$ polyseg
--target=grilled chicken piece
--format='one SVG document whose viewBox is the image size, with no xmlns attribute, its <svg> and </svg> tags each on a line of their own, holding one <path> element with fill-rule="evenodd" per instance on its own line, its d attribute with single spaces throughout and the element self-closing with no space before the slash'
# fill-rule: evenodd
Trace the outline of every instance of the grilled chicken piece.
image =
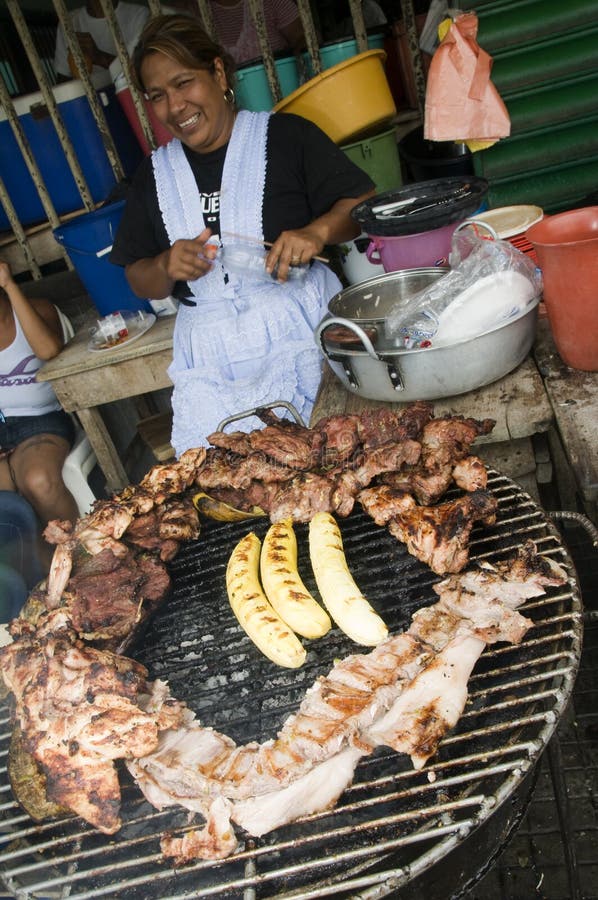
<svg viewBox="0 0 598 900">
<path fill-rule="evenodd" d="M 377 525 L 384 526 L 400 513 L 407 512 L 417 507 L 412 496 L 405 491 L 385 484 L 360 491 L 357 498 L 364 509 Z"/>
<path fill-rule="evenodd" d="M 486 488 L 488 479 L 486 467 L 480 458 L 473 455 L 466 457 L 455 465 L 452 470 L 452 478 L 458 487 L 469 492 Z"/>
<path fill-rule="evenodd" d="M 233 432 L 216 431 L 207 436 L 207 441 L 215 447 L 220 448 L 241 456 L 249 455 L 252 451 L 250 439 L 248 433 L 239 431 Z M 212 451 L 208 448 L 207 455 L 208 461 Z"/>
<path fill-rule="evenodd" d="M 442 574 L 458 572 L 466 565 L 468 558 L 468 543 L 470 534 L 475 522 L 480 521 L 486 524 L 492 524 L 495 520 L 497 501 L 491 494 L 483 491 L 476 491 L 461 498 L 432 507 L 415 507 L 399 514 L 388 523 L 389 532 L 406 544 L 408 552 L 428 565 L 436 574 Z"/>
<path fill-rule="evenodd" d="M 272 523 L 278 522 L 288 518 L 297 523 L 309 522 L 316 512 L 326 512 L 333 511 L 332 495 L 335 489 L 335 482 L 326 476 L 313 473 L 303 473 L 279 487 L 268 505 L 261 507 L 268 511 Z"/>
<path fill-rule="evenodd" d="M 434 468 L 442 464 L 448 463 L 452 465 L 469 455 L 469 448 L 478 436 L 489 434 L 497 423 L 492 419 L 477 420 L 460 416 L 454 416 L 430 420 L 425 426 L 421 438 L 422 450 L 422 456 L 429 468 Z"/>
<path fill-rule="evenodd" d="M 190 449 L 184 452 L 178 460 L 154 466 L 149 471 L 140 482 L 139 486 L 142 491 L 147 491 L 154 497 L 154 502 L 159 504 L 176 494 L 181 494 L 193 485 L 205 462 L 206 456 L 206 449 L 202 447 Z"/>
<path fill-rule="evenodd" d="M 178 551 L 181 541 L 194 540 L 198 538 L 200 532 L 199 515 L 190 498 L 181 497 L 168 500 L 146 513 L 135 518 L 127 530 L 125 537 L 126 542 L 148 550 L 157 550 L 160 559 L 165 562 L 172 560 Z"/>
<path fill-rule="evenodd" d="M 45 778 L 48 799 L 80 815 L 101 831 L 110 834 L 119 829 L 120 788 L 113 760 L 119 758 L 142 755 L 156 748 L 160 724 L 173 727 L 181 720 L 180 705 L 168 699 L 169 710 L 163 721 L 160 709 L 167 701 L 161 688 L 158 703 L 151 700 L 152 688 L 146 681 L 147 673 L 144 667 L 130 659 L 82 645 L 67 628 L 41 638 L 39 628 L 30 636 L 24 635 L 0 651 L 0 662 L 3 680 L 15 698 L 15 716 L 22 733 L 25 749 L 31 754 Z M 48 617 L 56 626 L 58 613 L 52 613 Z"/>
<path fill-rule="evenodd" d="M 410 493 L 415 497 L 420 505 L 427 506 L 435 504 L 445 494 L 452 482 L 452 471 L 451 466 L 447 464 L 433 468 L 427 468 L 421 463 L 412 467 L 406 467 L 398 472 L 385 473 L 381 478 L 382 482 L 398 490 Z"/>
</svg>

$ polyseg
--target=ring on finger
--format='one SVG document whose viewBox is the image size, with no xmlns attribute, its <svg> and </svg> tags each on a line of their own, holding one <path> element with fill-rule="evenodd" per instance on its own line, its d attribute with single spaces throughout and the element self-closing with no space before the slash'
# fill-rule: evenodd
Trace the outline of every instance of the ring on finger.
<svg viewBox="0 0 598 900">
<path fill-rule="evenodd" d="M 290 261 L 292 265 L 293 264 L 299 264 L 301 261 L 301 256 L 292 256 Z"/>
</svg>

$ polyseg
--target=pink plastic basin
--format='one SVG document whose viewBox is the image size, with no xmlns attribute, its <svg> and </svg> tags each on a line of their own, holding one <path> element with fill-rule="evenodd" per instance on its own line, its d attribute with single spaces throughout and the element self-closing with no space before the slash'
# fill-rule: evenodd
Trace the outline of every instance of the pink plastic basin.
<svg viewBox="0 0 598 900">
<path fill-rule="evenodd" d="M 366 251 L 367 259 L 374 264 L 382 264 L 386 272 L 392 272 L 405 269 L 434 266 L 447 266 L 452 236 L 459 222 L 455 222 L 436 229 L 409 235 L 397 236 L 388 236 L 370 235 L 370 243 Z"/>
</svg>

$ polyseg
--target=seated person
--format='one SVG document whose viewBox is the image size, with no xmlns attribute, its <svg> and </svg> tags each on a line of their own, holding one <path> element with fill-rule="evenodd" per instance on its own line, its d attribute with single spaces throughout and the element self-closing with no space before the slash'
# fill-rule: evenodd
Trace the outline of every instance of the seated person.
<svg viewBox="0 0 598 900">
<path fill-rule="evenodd" d="M 118 54 L 109 24 L 105 17 L 100 0 L 88 0 L 83 7 L 73 10 L 70 14 L 72 23 L 85 58 L 92 82 L 96 88 L 105 86 L 112 81 L 108 68 Z M 114 12 L 125 43 L 129 52 L 131 52 L 149 14 L 148 8 L 136 3 L 121 2 L 114 0 Z M 54 67 L 59 81 L 68 80 L 77 74 L 69 50 L 63 28 L 59 25 L 56 37 Z"/>
<path fill-rule="evenodd" d="M 18 615 L 31 589 L 40 581 L 43 576 L 37 550 L 38 522 L 33 509 L 25 499 L 12 491 L 0 490 L 0 622 L 7 623 Z"/>
<path fill-rule="evenodd" d="M 262 57 L 262 52 L 247 0 L 211 0 L 211 9 L 218 42 L 231 56 L 237 65 Z M 268 40 L 273 54 L 286 50 L 291 54 L 304 48 L 305 44 L 304 32 L 296 4 L 290 0 L 264 0 L 263 7 Z"/>
<path fill-rule="evenodd" d="M 62 480 L 62 467 L 74 441 L 74 425 L 71 417 L 63 411 L 50 384 L 36 381 L 36 375 L 43 361 L 56 357 L 64 346 L 63 333 L 56 308 L 50 301 L 43 299 L 28 300 L 13 279 L 8 265 L 0 261 L 0 457 L 0 490 L 17 492 L 32 504 L 43 527 L 52 519 L 76 521 L 78 514 L 77 504 Z"/>
</svg>

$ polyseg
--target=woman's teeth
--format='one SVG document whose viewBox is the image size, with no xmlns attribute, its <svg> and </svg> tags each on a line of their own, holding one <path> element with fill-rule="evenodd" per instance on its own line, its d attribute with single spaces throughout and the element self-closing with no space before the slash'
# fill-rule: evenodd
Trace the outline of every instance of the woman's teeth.
<svg viewBox="0 0 598 900">
<path fill-rule="evenodd" d="M 199 121 L 200 115 L 196 114 L 188 119 L 179 123 L 179 127 L 186 128 L 195 124 Z"/>
</svg>

